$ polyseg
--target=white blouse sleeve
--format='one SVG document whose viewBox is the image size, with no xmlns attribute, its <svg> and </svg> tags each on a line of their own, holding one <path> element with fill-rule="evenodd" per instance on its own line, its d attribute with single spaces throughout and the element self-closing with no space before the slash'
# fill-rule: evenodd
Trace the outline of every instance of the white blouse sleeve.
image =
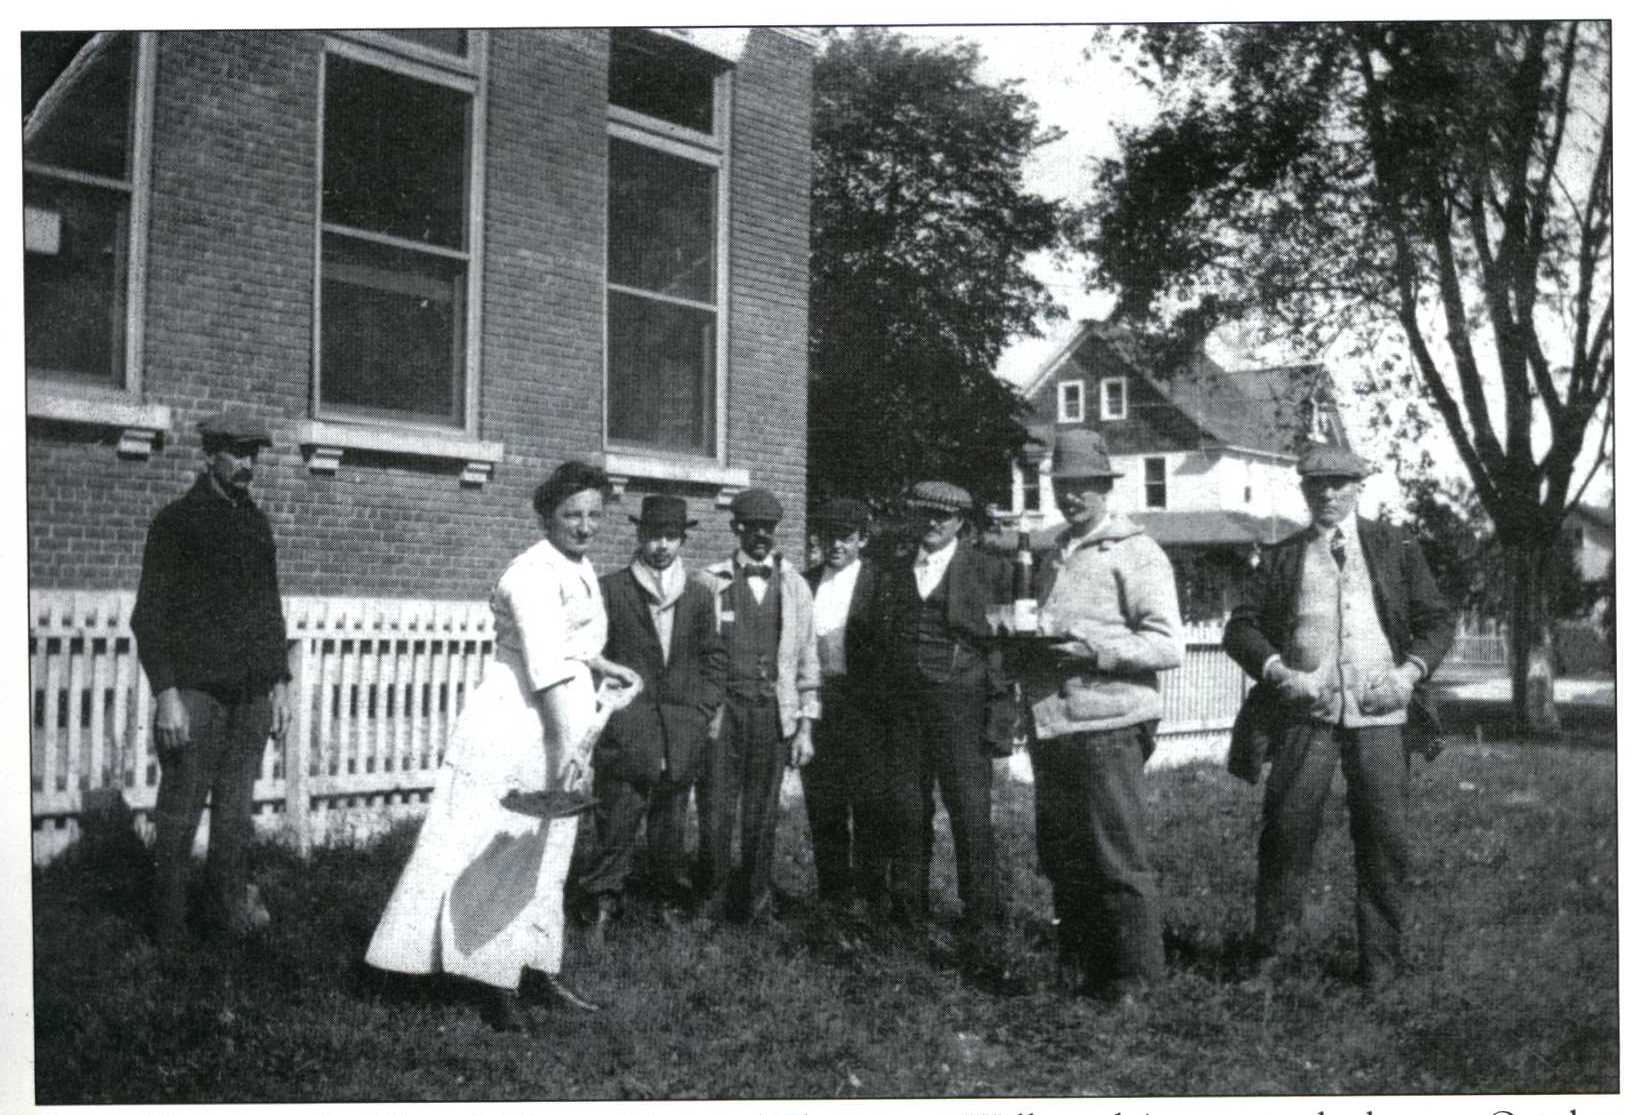
<svg viewBox="0 0 1643 1115">
<path fill-rule="evenodd" d="M 498 582 L 496 593 L 510 613 L 519 639 L 529 686 L 533 692 L 552 687 L 576 676 L 580 666 L 579 659 L 570 656 L 569 621 L 564 604 L 561 577 L 553 570 L 535 562 L 521 561 L 511 565 Z"/>
</svg>

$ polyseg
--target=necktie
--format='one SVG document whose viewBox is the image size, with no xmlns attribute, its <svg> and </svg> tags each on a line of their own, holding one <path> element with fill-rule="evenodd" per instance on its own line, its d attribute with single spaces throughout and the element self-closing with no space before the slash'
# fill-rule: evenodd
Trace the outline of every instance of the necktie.
<svg viewBox="0 0 1643 1115">
<path fill-rule="evenodd" d="M 1330 553 L 1338 568 L 1344 570 L 1347 554 L 1343 533 L 1338 527 L 1331 536 L 1329 547 Z"/>
</svg>

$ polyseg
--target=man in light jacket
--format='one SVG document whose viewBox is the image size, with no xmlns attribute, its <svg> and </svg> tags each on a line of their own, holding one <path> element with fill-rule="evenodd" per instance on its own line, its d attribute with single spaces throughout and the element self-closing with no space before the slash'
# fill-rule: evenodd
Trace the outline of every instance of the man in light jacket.
<svg viewBox="0 0 1643 1115">
<path fill-rule="evenodd" d="M 1052 883 L 1062 981 L 1079 993 L 1121 1004 L 1163 973 L 1164 959 L 1157 882 L 1147 851 L 1141 776 L 1162 711 L 1157 672 L 1180 666 L 1184 653 L 1173 568 L 1162 549 L 1134 521 L 1107 509 L 1115 473 L 1098 433 L 1078 429 L 1057 435 L 1052 476 L 1057 503 L 1068 524 L 1040 571 L 1041 629 L 1058 640 L 1024 649 L 1020 675 L 1030 711 L 1029 733 L 1041 867 Z"/>
<path fill-rule="evenodd" d="M 764 920 L 773 914 L 771 872 L 783 769 L 807 764 L 813 753 L 812 722 L 820 717 L 820 672 L 810 590 L 801 574 L 774 549 L 775 530 L 784 512 L 774 493 L 758 487 L 739 493 L 731 503 L 732 529 L 739 542 L 733 558 L 710 565 L 700 574 L 715 593 L 717 626 L 727 651 L 725 701 L 717 720 L 705 778 L 698 788 L 698 816 L 704 819 L 699 844 L 698 876 L 706 897 L 698 913 L 707 920 Z M 741 859 L 738 867 L 730 857 L 739 806 L 741 818 Z"/>
</svg>

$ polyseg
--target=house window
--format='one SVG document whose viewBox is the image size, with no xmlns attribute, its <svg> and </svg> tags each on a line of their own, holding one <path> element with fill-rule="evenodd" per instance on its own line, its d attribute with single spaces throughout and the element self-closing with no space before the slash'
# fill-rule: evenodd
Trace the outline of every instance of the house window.
<svg viewBox="0 0 1643 1115">
<path fill-rule="evenodd" d="M 1161 509 L 1167 507 L 1166 459 L 1162 457 L 1146 457 L 1144 461 L 1145 506 L 1150 509 Z"/>
<path fill-rule="evenodd" d="M 153 82 L 153 35 L 133 32 L 31 33 L 22 34 L 25 360 L 28 376 L 137 394 L 140 384 L 149 125 Z"/>
<path fill-rule="evenodd" d="M 1085 415 L 1085 383 L 1081 380 L 1075 380 L 1058 383 L 1058 397 L 1059 401 L 1058 418 L 1059 422 L 1083 422 Z"/>
<path fill-rule="evenodd" d="M 724 272 L 726 196 L 724 175 L 729 79 L 720 60 L 696 47 L 642 31 L 619 29 L 611 33 L 608 125 L 607 341 L 606 440 L 615 445 L 694 456 L 720 457 L 722 451 L 726 281 Z"/>
<path fill-rule="evenodd" d="M 482 120 L 482 37 L 417 41 L 404 55 L 384 48 L 409 32 L 363 35 L 367 42 L 330 41 L 324 54 L 315 410 L 318 415 L 472 429 L 477 381 L 478 240 L 481 151 L 476 122 Z M 436 44 L 450 56 L 450 70 L 425 63 Z"/>
<path fill-rule="evenodd" d="M 1127 377 L 1102 378 L 1100 385 L 1101 420 L 1121 420 L 1127 418 Z"/>
<path fill-rule="evenodd" d="M 1313 409 L 1313 427 L 1312 434 L 1315 441 L 1331 444 L 1339 443 L 1333 414 L 1322 405 L 1315 403 Z"/>
</svg>

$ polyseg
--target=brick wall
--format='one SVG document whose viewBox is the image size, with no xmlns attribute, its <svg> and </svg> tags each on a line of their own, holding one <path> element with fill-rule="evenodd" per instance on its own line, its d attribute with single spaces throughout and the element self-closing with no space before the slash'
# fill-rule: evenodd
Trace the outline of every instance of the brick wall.
<svg viewBox="0 0 1643 1115">
<path fill-rule="evenodd" d="M 28 428 L 30 582 L 38 587 L 135 587 L 148 520 L 160 506 L 186 489 L 201 462 L 193 423 L 228 402 L 249 406 L 270 423 L 278 444 L 260 460 L 254 494 L 275 523 L 284 591 L 305 594 L 457 598 L 483 596 L 506 559 L 539 536 L 528 504 L 536 483 L 564 458 L 599 453 L 602 421 L 607 36 L 600 30 L 494 31 L 488 88 L 479 437 L 505 443 L 505 455 L 483 488 L 460 487 L 455 463 L 348 453 L 335 476 L 311 473 L 292 440 L 295 424 L 310 417 L 315 184 L 320 38 L 282 32 L 166 33 L 159 36 L 146 319 L 145 401 L 174 408 L 167 443 L 146 460 L 118 459 L 111 432 L 33 420 Z M 809 49 L 773 32 L 757 31 L 736 74 L 731 183 L 728 436 L 730 461 L 776 491 L 793 513 L 782 543 L 799 554 L 805 481 L 805 354 L 809 165 Z M 729 550 L 727 515 L 713 506 L 714 490 L 681 488 L 702 525 L 688 556 L 699 563 Z M 634 536 L 626 516 L 652 486 L 637 481 L 610 514 L 594 560 L 604 569 L 626 560 Z"/>
</svg>

